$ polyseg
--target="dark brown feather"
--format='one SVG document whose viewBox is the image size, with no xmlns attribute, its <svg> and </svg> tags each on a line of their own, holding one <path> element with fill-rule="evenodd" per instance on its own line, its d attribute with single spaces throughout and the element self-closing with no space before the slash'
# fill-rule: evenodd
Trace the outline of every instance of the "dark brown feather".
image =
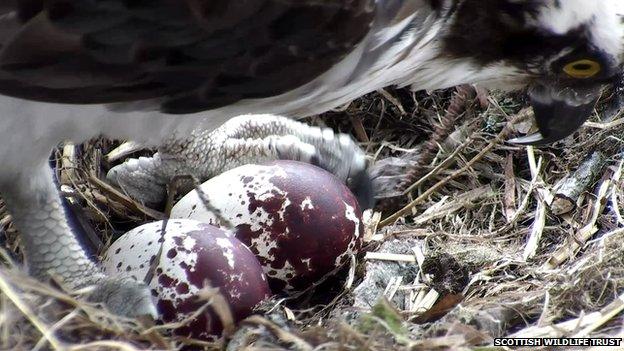
<svg viewBox="0 0 624 351">
<path fill-rule="evenodd" d="M 171 113 L 189 113 L 219 107 L 241 99 L 266 97 L 286 92 L 310 81 L 330 68 L 349 53 L 368 32 L 374 16 L 374 2 L 370 0 L 317 1 L 305 0 L 149 0 L 48 0 L 18 0 L 11 6 L 23 21 L 20 29 L 5 42 L 0 53 L 0 93 L 28 99 L 67 103 L 109 103 L 157 98 L 163 111 Z M 1 10 L 12 9 L 3 3 Z"/>
</svg>

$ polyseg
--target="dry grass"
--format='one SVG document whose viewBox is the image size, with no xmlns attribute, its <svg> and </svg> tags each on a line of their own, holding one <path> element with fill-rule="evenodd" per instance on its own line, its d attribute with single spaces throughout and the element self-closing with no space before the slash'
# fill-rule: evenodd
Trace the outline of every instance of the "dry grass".
<svg viewBox="0 0 624 351">
<path fill-rule="evenodd" d="M 488 107 L 471 106 L 452 125 L 456 128 L 445 131 L 434 127 L 443 122 L 453 93 L 448 91 L 430 95 L 399 90 L 368 95 L 343 109 L 310 119 L 311 123 L 327 125 L 356 136 L 374 161 L 399 156 L 421 172 L 404 197 L 381 203 L 385 214 L 370 216 L 366 249 L 373 253 L 361 256 L 339 283 L 350 282 L 330 295 L 322 285 L 296 298 L 275 298 L 260 309 L 260 315 L 245 321 L 231 343 L 230 349 L 371 350 L 495 349 L 487 347 L 492 337 L 501 335 L 530 336 L 554 335 L 579 336 L 623 335 L 624 277 L 624 237 L 622 159 L 624 128 L 618 116 L 604 124 L 595 119 L 570 141 L 539 149 L 504 144 L 503 139 L 519 130 L 526 131 L 524 103 L 515 96 L 490 95 Z M 0 349 L 22 349 L 119 350 L 194 348 L 218 349 L 227 346 L 224 339 L 211 344 L 171 337 L 168 326 L 152 326 L 149 321 L 129 321 L 110 315 L 84 301 L 79 293 L 67 294 L 57 287 L 37 282 L 18 272 L 16 263 L 21 261 L 16 234 L 6 213 L 0 218 L 4 233 L 3 268 L 0 272 Z M 145 208 L 106 187 L 99 179 L 108 166 L 103 155 L 117 145 L 102 138 L 80 146 L 67 145 L 55 154 L 63 191 L 73 200 L 75 213 L 88 229 L 86 244 L 98 253 L 125 230 L 163 215 L 159 210 Z M 426 259 L 446 257 L 469 273 L 469 283 L 460 291 L 434 291 L 427 276 L 412 282 L 396 278 L 384 291 L 389 299 L 398 291 L 409 291 L 410 302 L 404 311 L 381 300 L 371 311 L 354 311 L 352 289 L 364 277 L 363 264 L 370 260 L 404 261 L 422 267 Z M 574 173 L 593 152 L 600 152 L 605 158 L 592 168 L 596 178 L 584 186 L 566 214 L 552 207 L 558 198 L 556 185 Z M 414 240 L 414 254 L 389 255 L 375 252 L 382 243 L 395 238 Z M 426 162 L 418 158 L 425 153 L 421 147 L 429 139 Z M 439 320 L 443 310 L 459 302 L 458 306 Z M 613 117 L 613 110 L 599 113 Z M 605 107 L 614 97 L 606 96 Z"/>
</svg>

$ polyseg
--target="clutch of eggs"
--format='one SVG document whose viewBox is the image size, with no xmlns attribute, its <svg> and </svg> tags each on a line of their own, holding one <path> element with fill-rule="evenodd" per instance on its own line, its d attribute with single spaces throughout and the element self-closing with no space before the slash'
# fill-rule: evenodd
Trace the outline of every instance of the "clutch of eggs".
<svg viewBox="0 0 624 351">
<path fill-rule="evenodd" d="M 339 179 L 323 169 L 301 162 L 279 160 L 262 165 L 249 164 L 230 170 L 203 183 L 201 189 L 207 198 L 211 207 L 232 226 L 235 236 L 250 248 L 260 262 L 274 292 L 282 290 L 304 289 L 349 260 L 351 255 L 358 253 L 362 243 L 363 228 L 361 211 L 354 195 Z M 208 211 L 195 190 L 182 198 L 172 209 L 171 218 L 193 219 L 218 226 L 224 225 L 214 213 Z"/>
<path fill-rule="evenodd" d="M 126 233 L 113 243 L 104 255 L 103 264 L 105 272 L 110 275 L 127 276 L 143 281 L 156 257 L 160 253 L 159 259 L 149 286 L 156 300 L 160 319 L 165 322 L 178 322 L 183 321 L 205 305 L 207 301 L 202 301 L 198 296 L 205 283 L 219 291 L 227 301 L 235 321 L 241 320 L 251 314 L 254 307 L 270 295 L 270 290 L 265 276 L 260 265 L 252 252 L 242 243 L 229 233 L 211 225 L 188 219 L 168 220 L 163 236 L 163 221 L 149 223 L 138 227 Z M 202 339 L 208 339 L 221 334 L 223 327 L 217 314 L 208 306 L 206 311 L 175 331 L 179 335 Z"/>
</svg>

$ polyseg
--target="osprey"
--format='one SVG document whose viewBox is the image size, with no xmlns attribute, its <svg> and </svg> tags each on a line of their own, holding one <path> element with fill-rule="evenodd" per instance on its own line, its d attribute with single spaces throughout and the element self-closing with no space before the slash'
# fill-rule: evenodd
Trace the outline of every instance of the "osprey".
<svg viewBox="0 0 624 351">
<path fill-rule="evenodd" d="M 348 102 L 364 94 L 389 85 L 411 86 L 415 89 L 440 89 L 468 82 L 490 88 L 518 89 L 527 87 L 540 132 L 515 141 L 523 143 L 553 142 L 572 133 L 589 115 L 602 89 L 621 75 L 624 50 L 624 1 L 616 0 L 161 0 L 3 0 L 0 6 L 0 164 L 0 190 L 19 230 L 30 270 L 36 277 L 56 276 L 71 287 L 98 284 L 94 297 L 119 314 L 133 315 L 154 312 L 148 292 L 138 283 L 104 276 L 83 252 L 67 223 L 47 162 L 51 150 L 62 140 L 82 141 L 99 134 L 157 144 L 172 135 L 183 135 L 194 128 L 213 129 L 234 116 L 250 113 L 282 114 L 293 118 L 319 113 Z"/>
</svg>

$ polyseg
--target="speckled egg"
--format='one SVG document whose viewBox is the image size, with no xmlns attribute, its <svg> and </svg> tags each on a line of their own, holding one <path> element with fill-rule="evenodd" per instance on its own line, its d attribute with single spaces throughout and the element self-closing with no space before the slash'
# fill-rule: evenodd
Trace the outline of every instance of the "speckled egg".
<svg viewBox="0 0 624 351">
<path fill-rule="evenodd" d="M 157 308 L 161 319 L 165 322 L 181 321 L 202 307 L 207 302 L 197 299 L 199 291 L 206 281 L 210 287 L 217 288 L 229 303 L 234 319 L 238 321 L 250 315 L 255 306 L 271 294 L 266 278 L 258 261 L 249 249 L 229 233 L 214 226 L 189 219 L 168 220 L 163 241 L 161 237 L 163 226 L 162 221 L 145 224 L 126 233 L 113 243 L 106 253 L 103 262 L 105 272 L 111 275 L 129 276 L 143 281 L 163 242 L 160 259 L 149 287 L 157 300 Z M 209 308 L 185 326 L 176 329 L 176 334 L 203 339 L 207 339 L 220 334 L 223 328 L 219 317 Z"/>
<path fill-rule="evenodd" d="M 363 227 L 361 217 L 361 211 L 353 194 L 341 181 L 325 170 L 305 163 L 281 160 L 261 165 L 245 165 L 226 172 L 205 182 L 201 187 L 213 208 L 220 212 L 222 218 L 229 221 L 237 238 L 247 245 L 258 258 L 263 267 L 273 291 L 305 289 L 328 273 L 349 260 L 350 255 L 358 252 L 361 247 Z M 189 218 L 219 226 L 223 225 L 214 213 L 206 209 L 196 192 L 192 191 L 181 199 L 173 208 L 171 218 Z"/>
</svg>

